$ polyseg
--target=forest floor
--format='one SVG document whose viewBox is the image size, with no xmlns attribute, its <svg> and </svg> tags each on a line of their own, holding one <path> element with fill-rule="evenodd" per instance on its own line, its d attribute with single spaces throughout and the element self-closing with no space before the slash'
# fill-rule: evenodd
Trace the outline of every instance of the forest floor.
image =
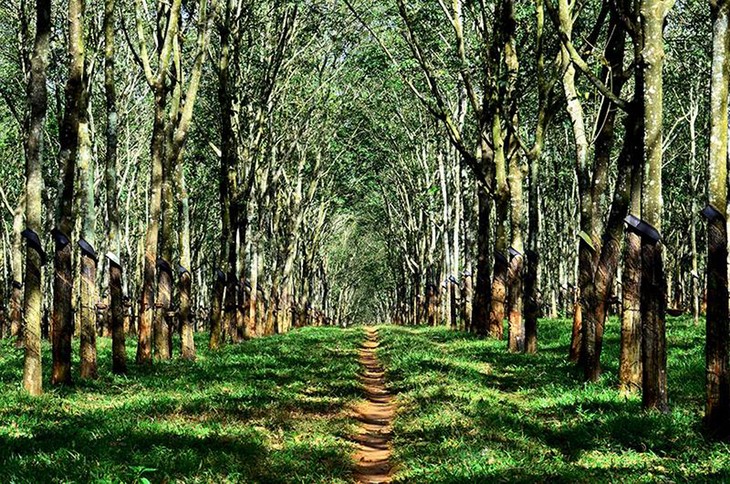
<svg viewBox="0 0 730 484">
<path fill-rule="evenodd" d="M 706 441 L 700 430 L 704 393 L 704 327 L 682 318 L 668 320 L 669 394 L 672 411 L 669 415 L 643 413 L 638 396 L 626 399 L 617 392 L 618 324 L 615 318 L 608 322 L 604 353 L 604 376 L 598 384 L 584 385 L 566 358 L 571 323 L 566 320 L 541 320 L 539 355 L 508 354 L 505 342 L 491 341 L 441 328 L 379 327 L 369 364 L 377 385 L 368 391 L 358 379 L 364 359 L 360 351 L 363 341 L 373 341 L 361 329 L 309 328 L 224 348 L 216 354 L 207 351 L 205 334 L 198 335 L 199 358 L 194 362 L 175 360 L 144 369 L 131 365 L 129 376 L 119 378 L 109 373 L 110 341 L 100 338 L 100 379 L 61 390 L 50 388 L 37 400 L 20 393 L 23 354 L 8 341 L 0 342 L 0 482 L 179 482 L 346 483 L 358 477 L 352 458 L 358 447 L 351 439 L 363 430 L 357 411 L 376 392 L 393 395 L 381 403 L 393 404 L 392 440 L 385 446 L 392 449 L 393 483 L 546 482 L 699 482 L 730 481 L 730 446 Z M 134 357 L 134 341 L 128 341 L 128 355 Z M 44 362 L 50 362 L 49 348 L 44 346 Z"/>
<path fill-rule="evenodd" d="M 539 328 L 539 355 L 508 354 L 505 342 L 485 340 L 440 328 L 411 328 L 383 327 L 379 330 L 381 345 L 379 356 L 386 369 L 391 391 L 397 395 L 398 411 L 393 430 L 393 457 L 399 468 L 394 483 L 545 482 L 730 482 L 730 446 L 707 441 L 700 432 L 704 398 L 704 321 L 697 326 L 688 318 L 668 318 L 668 386 L 671 414 L 643 413 L 639 396 L 626 399 L 616 390 L 619 347 L 619 322 L 613 317 L 607 324 L 603 358 L 604 375 L 598 384 L 583 385 L 573 366 L 566 361 L 572 323 L 567 320 L 541 320 Z"/>
<path fill-rule="evenodd" d="M 352 454 L 354 446 L 350 439 L 357 427 L 349 409 L 363 397 L 358 380 L 358 350 L 364 338 L 362 329 L 306 328 L 291 333 L 225 347 L 215 355 L 207 350 L 207 335 L 196 335 L 198 358 L 194 363 L 175 359 L 146 369 L 131 365 L 127 378 L 110 374 L 110 339 L 99 338 L 100 379 L 95 382 L 82 382 L 67 390 L 49 388 L 50 374 L 43 374 L 47 393 L 36 400 L 25 396 L 19 391 L 22 374 L 22 350 L 16 350 L 9 340 L 0 342 L 0 482 L 127 482 L 344 483 L 353 481 Z M 44 343 L 44 370 L 50 370 L 50 348 Z M 129 362 L 134 360 L 135 341 L 127 340 Z"/>
</svg>

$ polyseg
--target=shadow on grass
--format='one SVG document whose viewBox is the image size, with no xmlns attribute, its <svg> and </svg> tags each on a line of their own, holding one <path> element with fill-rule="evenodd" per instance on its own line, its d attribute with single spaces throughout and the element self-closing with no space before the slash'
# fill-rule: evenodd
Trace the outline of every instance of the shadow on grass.
<svg viewBox="0 0 730 484">
<path fill-rule="evenodd" d="M 128 377 L 113 377 L 103 365 L 110 357 L 109 340 L 100 339 L 101 375 L 99 381 L 78 383 L 67 389 L 47 389 L 47 394 L 35 400 L 17 391 L 22 368 L 22 352 L 7 351 L 9 343 L 3 342 L 0 374 L 0 482 L 45 482 L 136 481 L 142 478 L 155 482 L 174 480 L 198 482 L 346 482 L 351 470 L 348 436 L 350 423 L 344 411 L 353 400 L 361 396 L 357 380 L 357 348 L 363 336 L 358 330 L 345 331 L 329 328 L 299 330 L 290 334 L 246 342 L 211 354 L 205 347 L 205 335 L 198 335 L 199 359 L 193 363 L 177 360 L 157 363 L 150 367 L 131 366 Z M 128 355 L 133 362 L 134 343 L 128 342 Z"/>
<path fill-rule="evenodd" d="M 730 478 L 730 462 L 725 445 L 706 441 L 701 432 L 704 367 L 700 330 L 679 318 L 668 323 L 670 403 L 674 411 L 668 415 L 643 412 L 638 397 L 626 399 L 617 392 L 619 325 L 615 319 L 607 323 L 603 361 L 604 376 L 598 384 L 583 384 L 574 366 L 566 361 L 570 332 L 570 321 L 541 321 L 540 348 L 538 355 L 509 354 L 505 343 L 452 332 L 441 328 L 383 328 L 381 357 L 403 408 L 395 422 L 396 456 L 403 464 L 398 482 L 609 482 L 721 480 Z"/>
</svg>

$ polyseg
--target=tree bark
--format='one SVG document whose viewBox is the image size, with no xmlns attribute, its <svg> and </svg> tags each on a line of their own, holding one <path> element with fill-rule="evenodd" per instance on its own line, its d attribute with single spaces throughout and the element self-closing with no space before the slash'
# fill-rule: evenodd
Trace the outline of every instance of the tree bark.
<svg viewBox="0 0 730 484">
<path fill-rule="evenodd" d="M 16 339 L 16 345 L 22 346 L 22 331 L 21 331 L 23 315 L 23 263 L 23 241 L 22 234 L 25 216 L 26 196 L 24 192 L 21 196 L 13 218 L 12 265 L 12 291 L 10 301 L 10 336 Z"/>
<path fill-rule="evenodd" d="M 29 112 L 27 136 L 25 147 L 26 167 L 26 227 L 39 234 L 41 229 L 43 180 L 42 172 L 43 134 L 47 105 L 46 70 L 48 62 L 51 21 L 51 0 L 36 0 L 36 33 L 31 61 L 31 72 L 27 95 L 29 103 Z M 42 255 L 39 248 L 33 249 L 29 247 L 26 253 L 24 308 L 25 326 L 23 333 L 25 350 L 24 359 L 23 388 L 33 396 L 42 394 L 41 351 L 41 314 L 42 308 L 41 277 Z"/>
<path fill-rule="evenodd" d="M 636 233 L 628 232 L 625 239 L 624 261 L 622 275 L 623 284 L 622 289 L 622 302 L 623 308 L 621 320 L 621 337 L 619 371 L 619 383 L 621 390 L 624 394 L 640 391 L 642 385 L 641 328 L 640 298 L 641 276 L 641 243 L 640 238 Z"/>
<path fill-rule="evenodd" d="M 111 302 L 112 328 L 112 372 L 115 374 L 125 374 L 127 370 L 126 357 L 124 318 L 124 306 L 122 284 L 122 267 L 114 263 L 110 263 L 109 270 L 109 283 Z"/>
<path fill-rule="evenodd" d="M 119 212 L 117 204 L 117 162 L 118 140 L 118 116 L 115 74 L 115 16 L 116 0 L 106 0 L 104 10 L 104 31 L 105 61 L 104 80 L 107 122 L 106 131 L 105 180 L 107 195 L 107 210 L 109 223 L 108 230 L 110 249 L 117 259 L 118 264 L 110 260 L 109 265 L 109 287 L 112 337 L 112 372 L 116 374 L 126 374 L 125 319 L 125 314 L 121 260 L 121 245 L 119 231 Z"/>
<path fill-rule="evenodd" d="M 180 313 L 179 313 L 181 333 L 181 358 L 188 360 L 194 360 L 196 355 L 195 351 L 193 327 L 190 316 L 190 311 L 191 275 L 189 271 L 185 270 L 180 275 L 180 280 L 179 284 L 180 288 Z"/>
<path fill-rule="evenodd" d="M 167 17 L 166 27 L 162 18 L 158 19 L 158 52 L 158 72 L 153 75 L 147 52 L 147 48 L 143 25 L 143 11 L 140 0 L 135 0 L 137 29 L 140 45 L 140 54 L 145 72 L 145 76 L 154 96 L 154 116 L 152 137 L 150 147 L 151 157 L 149 203 L 149 215 L 144 244 L 144 259 L 143 278 L 138 330 L 138 341 L 136 359 L 137 364 L 149 365 L 152 361 L 152 330 L 155 305 L 156 273 L 162 199 L 163 167 L 165 162 L 165 155 L 167 124 L 166 120 L 167 100 L 167 77 L 172 55 L 173 40 L 177 35 L 182 0 L 173 0 L 169 7 L 158 9 L 158 15 Z"/>
<path fill-rule="evenodd" d="M 194 328 L 191 316 L 192 303 L 191 302 L 192 276 L 191 272 L 192 260 L 190 234 L 190 216 L 189 197 L 182 162 L 175 168 L 176 184 L 176 190 L 178 194 L 180 229 L 179 308 L 179 320 L 181 343 L 181 358 L 188 360 L 194 360 L 196 356 L 194 337 Z"/>
<path fill-rule="evenodd" d="M 84 379 L 96 379 L 98 375 L 96 347 L 96 308 L 94 302 L 96 298 L 96 290 L 95 286 L 97 263 L 89 254 L 83 253 L 80 261 L 81 269 L 81 314 L 80 355 L 80 376 Z"/>
<path fill-rule="evenodd" d="M 489 242 L 490 236 L 490 216 L 492 204 L 490 196 L 485 189 L 477 184 L 476 188 L 478 201 L 477 251 L 476 280 L 476 288 L 473 298 L 471 321 L 470 326 L 475 333 L 481 335 L 491 334 L 490 325 L 490 303 L 492 292 L 490 281 L 490 269 L 491 247 Z M 465 276 L 464 295 L 466 305 L 471 301 L 471 286 L 473 275 L 467 272 Z M 469 307 L 465 305 L 465 314 L 469 311 Z"/>
<path fill-rule="evenodd" d="M 561 47 L 560 58 L 563 72 L 562 83 L 566 101 L 566 110 L 571 123 L 575 152 L 575 169 L 578 186 L 578 195 L 580 207 L 580 230 L 594 241 L 597 239 L 594 233 L 592 203 L 590 189 L 590 169 L 588 162 L 589 144 L 586 131 L 583 107 L 575 84 L 576 70 L 567 47 L 564 43 Z M 593 262 L 596 249 L 580 237 L 578 247 L 578 273 L 576 285 L 576 302 L 574 306 L 572 335 L 569 360 L 584 365 L 585 349 L 594 345 L 595 337 L 595 328 L 587 327 L 583 319 L 583 299 L 586 286 L 590 282 L 594 269 Z M 573 4 L 565 0 L 558 0 L 558 19 L 561 33 L 569 43 L 572 38 L 574 25 Z"/>
<path fill-rule="evenodd" d="M 640 159 L 636 155 L 636 147 L 641 145 L 640 104 L 636 100 L 630 104 L 630 110 L 625 122 L 626 136 L 618 165 L 618 177 L 615 185 L 614 196 L 602 241 L 600 253 L 593 282 L 587 286 L 585 298 L 585 319 L 591 326 L 596 328 L 596 339 L 593 351 L 589 354 L 584 367 L 584 376 L 587 381 L 597 381 L 601 374 L 600 359 L 604 327 L 608 309 L 608 304 L 620 260 L 622 235 L 624 219 L 628 211 L 633 174 L 632 165 L 640 167 Z M 622 325 L 622 356 L 626 348 L 623 344 L 631 340 L 624 337 L 627 330 L 633 335 L 638 333 L 639 326 L 627 328 Z M 626 289 L 627 278 L 625 265 L 624 272 L 624 289 Z M 637 354 L 635 361 L 639 361 Z M 640 337 L 636 342 L 640 342 Z"/>
<path fill-rule="evenodd" d="M 509 291 L 508 295 L 509 301 L 509 336 L 508 347 L 510 352 L 521 353 L 525 351 L 525 328 L 522 310 L 523 310 L 523 279 L 522 274 L 524 266 L 524 255 L 521 253 L 514 256 L 510 262 L 508 271 Z"/>
<path fill-rule="evenodd" d="M 708 248 L 707 269 L 706 357 L 706 389 L 705 424 L 708 431 L 716 437 L 724 438 L 730 434 L 730 376 L 728 366 L 728 354 L 730 342 L 730 333 L 728 299 L 728 279 L 727 191 L 728 123 L 728 84 L 730 80 L 730 2 L 723 0 L 710 0 L 713 25 L 713 49 L 711 99 L 711 119 L 709 177 L 709 203 L 713 212 L 708 218 L 707 244 Z"/>
<path fill-rule="evenodd" d="M 664 50 L 663 27 L 667 14 L 674 0 L 642 0 L 640 10 L 643 45 L 640 67 L 643 71 L 644 123 L 644 177 L 642 187 L 642 219 L 661 233 L 663 212 L 662 177 L 663 145 L 662 141 L 663 101 L 663 72 Z M 643 359 L 642 404 L 644 408 L 665 412 L 669 411 L 666 383 L 666 337 L 665 318 L 667 286 L 663 263 L 663 243 L 643 235 L 641 248 L 642 252 L 641 308 L 642 324 L 642 355 Z"/>
<path fill-rule="evenodd" d="M 54 258 L 54 295 L 53 314 L 54 356 L 52 384 L 71 383 L 71 338 L 74 327 L 72 308 L 73 281 L 71 245 L 69 239 L 75 225 L 73 208 L 75 175 L 79 144 L 79 125 L 82 114 L 85 85 L 84 75 L 83 18 L 84 2 L 80 0 L 71 0 L 68 5 L 69 41 L 69 76 L 66 85 L 64 115 L 60 132 L 60 150 L 59 157 L 62 170 L 62 192 L 58 220 L 60 233 L 56 240 L 56 250 Z"/>
<path fill-rule="evenodd" d="M 157 254 L 162 195 L 163 157 L 165 130 L 165 91 L 162 86 L 158 86 L 154 95 L 155 99 L 155 107 L 153 131 L 151 145 L 151 168 L 149 206 L 149 215 L 144 244 L 144 260 L 142 294 L 138 330 L 138 343 L 136 357 L 137 364 L 147 365 L 152 363 L 152 336 L 154 316 Z"/>
<path fill-rule="evenodd" d="M 80 114 L 78 136 L 79 140 L 78 155 L 78 168 L 81 179 L 79 192 L 83 216 L 82 223 L 82 238 L 90 247 L 88 253 L 82 246 L 82 254 L 80 260 L 80 315 L 81 319 L 80 348 L 80 374 L 83 379 L 96 379 L 98 375 L 96 347 L 97 298 L 96 287 L 97 257 L 94 250 L 95 240 L 95 222 L 96 216 L 94 191 L 95 171 L 92 158 L 88 114 L 88 96 L 85 90 L 82 96 L 81 107 L 84 111 Z"/>
<path fill-rule="evenodd" d="M 255 336 L 264 336 L 265 332 L 265 323 L 261 313 L 258 311 L 259 301 L 258 295 L 259 287 L 259 276 L 258 272 L 259 268 L 259 259 L 258 246 L 252 242 L 251 252 L 250 291 L 248 314 L 249 319 L 255 327 Z"/>
<path fill-rule="evenodd" d="M 173 278 L 172 270 L 168 260 L 159 257 L 157 267 L 157 291 L 153 323 L 154 327 L 153 335 L 154 355 L 155 359 L 160 360 L 169 360 L 172 356 L 170 319 L 169 314 L 172 302 Z"/>
<path fill-rule="evenodd" d="M 509 263 L 507 259 L 507 255 L 510 196 L 510 189 L 507 179 L 506 155 L 500 118 L 496 113 L 493 118 L 492 131 L 494 148 L 495 176 L 497 190 L 496 197 L 496 221 L 495 258 L 492 284 L 489 335 L 494 338 L 499 340 L 503 338 L 505 312 L 505 304 L 507 299 L 508 275 Z"/>
<path fill-rule="evenodd" d="M 511 162 L 509 184 L 510 184 L 512 247 L 517 253 L 511 257 L 508 271 L 509 340 L 508 347 L 511 352 L 524 352 L 526 348 L 525 331 L 525 322 L 523 317 L 524 287 L 523 271 L 524 267 L 523 226 L 524 221 L 523 212 L 522 181 L 520 162 L 516 155 Z"/>
<path fill-rule="evenodd" d="M 545 70 L 544 39 L 544 31 L 545 13 L 543 0 L 536 0 L 536 65 L 538 85 L 538 111 L 534 147 L 527 153 L 528 165 L 528 220 L 526 261 L 524 314 L 525 322 L 525 352 L 532 354 L 537 353 L 538 343 L 537 327 L 540 314 L 542 297 L 538 288 L 538 281 L 540 274 L 540 245 L 539 241 L 540 223 L 540 201 L 539 178 L 546 131 L 552 117 L 551 113 L 548 113 L 552 84 L 548 81 Z"/>
<path fill-rule="evenodd" d="M 581 286 L 582 296 L 582 320 L 586 338 L 582 348 L 584 377 L 586 381 L 597 381 L 601 374 L 600 361 L 606 315 L 620 257 L 621 231 L 628 207 L 629 188 L 631 183 L 631 169 L 635 145 L 640 143 L 640 134 L 637 130 L 637 102 L 629 106 L 630 111 L 626 119 L 625 143 L 619 158 L 618 175 L 614 190 L 614 197 L 609 216 L 600 244 L 595 244 L 590 260 L 585 261 L 592 276 Z M 591 180 L 588 234 L 597 234 L 601 229 L 601 200 L 605 191 L 615 138 L 616 106 L 609 98 L 603 97 L 598 116 L 598 129 Z M 617 15 L 613 11 L 608 24 L 609 39 L 606 49 L 606 65 L 602 71 L 602 78 L 608 80 L 614 97 L 619 98 L 626 79 L 623 69 L 625 50 L 626 34 Z"/>
<path fill-rule="evenodd" d="M 221 308 L 223 301 L 225 286 L 225 276 L 220 270 L 216 271 L 213 287 L 213 292 L 211 312 L 210 319 L 211 317 L 210 328 L 209 347 L 211 350 L 215 350 L 219 348 L 221 344 L 222 334 L 222 313 Z"/>
<path fill-rule="evenodd" d="M 177 106 L 180 101 L 180 86 L 176 83 L 175 92 L 171 98 L 171 105 L 172 119 L 168 121 L 166 137 L 167 141 L 164 153 L 164 162 L 162 172 L 162 195 L 160 237 L 160 253 L 157 266 L 157 293 L 153 323 L 154 327 L 153 336 L 153 342 L 156 360 L 168 360 L 172 358 L 172 334 L 174 330 L 174 319 L 171 314 L 174 288 L 172 262 L 175 252 L 177 238 L 175 232 L 177 223 L 173 187 L 173 173 L 175 162 L 180 164 L 181 160 L 172 160 L 172 131 Z"/>
</svg>

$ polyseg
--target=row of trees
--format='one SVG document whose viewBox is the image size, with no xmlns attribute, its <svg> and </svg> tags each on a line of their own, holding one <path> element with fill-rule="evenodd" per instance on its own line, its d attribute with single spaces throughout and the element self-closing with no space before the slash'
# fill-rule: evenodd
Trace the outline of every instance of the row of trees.
<svg viewBox="0 0 730 484">
<path fill-rule="evenodd" d="M 79 335 L 82 377 L 96 376 L 96 333 L 114 336 L 114 371 L 124 372 L 124 335 L 135 332 L 138 364 L 172 357 L 172 332 L 179 332 L 182 357 L 194 358 L 194 330 L 206 327 L 212 348 L 306 324 L 349 324 L 355 321 L 441 324 L 501 339 L 506 318 L 510 351 L 536 352 L 538 315 L 573 315 L 571 358 L 589 381 L 598 380 L 606 315 L 617 312 L 621 322 L 620 385 L 626 393 L 641 389 L 645 407 L 667 411 L 665 313 L 689 311 L 697 322 L 707 300 L 707 422 L 722 435 L 729 431 L 728 350 L 726 195 L 727 155 L 727 1 L 687 2 L 665 0 L 430 2 L 183 0 L 149 2 L 37 1 L 34 7 L 17 0 L 0 20 L 3 41 L 17 48 L 0 63 L 0 93 L 4 100 L 0 147 L 11 162 L 1 167 L 3 213 L 2 295 L 8 301 L 7 332 L 25 343 L 25 388 L 40 393 L 40 338 L 45 314 L 54 352 L 53 383 L 69 383 L 72 334 Z M 704 206 L 710 229 L 705 233 L 699 213 Z"/>
<path fill-rule="evenodd" d="M 379 67 L 400 78 L 400 94 L 411 94 L 411 111 L 396 111 L 399 134 L 380 143 L 396 162 L 383 192 L 389 240 L 397 241 L 388 317 L 399 323 L 441 322 L 501 339 L 503 319 L 509 320 L 509 350 L 536 352 L 536 323 L 539 312 L 554 314 L 567 305 L 574 320 L 569 358 L 579 364 L 587 381 L 600 379 L 603 333 L 608 313 L 621 315 L 620 384 L 624 392 L 642 391 L 644 407 L 667 411 L 665 314 L 690 312 L 698 322 L 701 311 L 707 310 L 707 426 L 720 435 L 727 434 L 727 269 L 726 256 L 727 82 L 726 2 L 692 3 L 648 0 L 581 3 L 547 0 L 518 5 L 513 2 L 457 2 L 403 2 L 368 11 L 364 3 L 347 3 L 386 62 Z M 700 209 L 710 202 L 702 212 L 709 224 L 706 238 Z M 696 76 L 686 77 L 687 65 L 696 66 Z"/>
<path fill-rule="evenodd" d="M 25 352 L 24 388 L 34 396 L 42 391 L 41 338 L 47 334 L 53 347 L 51 384 L 70 384 L 73 335 L 79 336 L 80 378 L 97 378 L 96 336 L 113 337 L 113 372 L 126 372 L 125 336 L 137 337 L 136 364 L 172 358 L 173 333 L 179 334 L 181 358 L 195 358 L 194 330 L 208 329 L 210 348 L 309 324 L 346 324 L 352 316 L 346 290 L 331 285 L 330 273 L 340 270 L 324 256 L 334 242 L 331 194 L 337 174 L 326 162 L 332 144 L 349 142 L 347 133 L 336 133 L 334 78 L 342 68 L 344 46 L 329 19 L 335 5 L 303 2 L 195 1 L 149 2 L 37 1 L 33 6 L 22 0 L 4 8 L 3 37 L 15 50 L 4 58 L 2 76 L 3 108 L 15 118 L 3 120 L 8 140 L 23 140 L 23 152 L 13 151 L 16 160 L 3 167 L 3 201 L 9 211 L 3 218 L 3 298 L 9 310 L 0 316 L 2 335 L 14 337 Z"/>
</svg>

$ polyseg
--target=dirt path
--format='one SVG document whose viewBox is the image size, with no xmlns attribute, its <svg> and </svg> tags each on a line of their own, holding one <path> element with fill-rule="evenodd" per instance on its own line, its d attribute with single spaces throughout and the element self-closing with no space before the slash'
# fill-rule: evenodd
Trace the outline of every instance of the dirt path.
<svg viewBox="0 0 730 484">
<path fill-rule="evenodd" d="M 357 434 L 353 438 L 358 448 L 353 455 L 356 482 L 370 484 L 391 482 L 392 467 L 391 460 L 391 440 L 392 430 L 391 425 L 395 410 L 392 396 L 385 387 L 384 370 L 377 358 L 375 351 L 379 345 L 377 331 L 371 327 L 366 327 L 366 337 L 359 354 L 359 361 L 363 368 L 360 378 L 366 400 L 355 408 L 356 418 L 359 422 Z"/>
</svg>

